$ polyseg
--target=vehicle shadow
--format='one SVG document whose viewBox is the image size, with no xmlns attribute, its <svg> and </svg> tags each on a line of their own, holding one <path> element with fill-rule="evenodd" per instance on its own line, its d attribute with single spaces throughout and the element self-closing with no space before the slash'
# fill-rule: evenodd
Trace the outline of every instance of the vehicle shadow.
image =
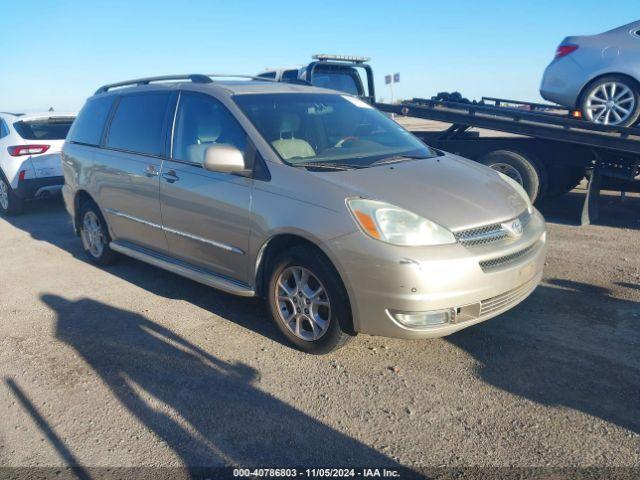
<svg viewBox="0 0 640 480">
<path fill-rule="evenodd" d="M 566 407 L 577 410 L 612 423 L 636 433 L 640 433 L 640 302 L 613 298 L 607 289 L 573 281 L 554 279 L 540 286 L 531 297 L 514 309 L 482 325 L 469 328 L 446 338 L 449 342 L 472 355 L 479 363 L 477 374 L 480 379 L 502 390 L 543 405 Z"/>
<path fill-rule="evenodd" d="M 286 344 L 285 340 L 269 316 L 263 301 L 257 298 L 241 298 L 206 286 L 129 257 L 122 257 L 116 264 L 106 267 L 100 267 L 111 274 L 161 297 L 185 301 L 275 341 Z M 80 240 L 74 234 L 72 224 L 61 199 L 54 198 L 46 202 L 36 202 L 29 204 L 23 215 L 12 217 L 2 217 L 3 220 L 28 233 L 36 240 L 47 242 L 69 253 L 78 260 L 89 263 L 82 249 Z"/>
<path fill-rule="evenodd" d="M 333 466 L 376 465 L 399 466 L 392 459 L 310 417 L 254 386 L 259 372 L 244 363 L 229 363 L 219 359 L 171 331 L 138 314 L 89 299 L 73 301 L 47 293 L 40 299 L 56 313 L 55 337 L 73 349 L 100 377 L 119 401 L 141 422 L 170 447 L 186 466 L 197 467 L 216 466 Z"/>
<path fill-rule="evenodd" d="M 613 227 L 640 230 L 640 196 L 627 196 L 623 199 L 618 192 L 602 192 L 598 203 L 599 215 L 597 219 L 592 220 L 592 224 Z M 577 189 L 560 197 L 543 199 L 537 202 L 536 206 L 548 222 L 574 226 L 579 226 L 586 191 Z"/>
<path fill-rule="evenodd" d="M 617 286 L 618 285 L 629 289 L 637 290 L 640 290 L 640 282 L 636 284 L 635 284 L 628 282 L 615 282 Z"/>
</svg>

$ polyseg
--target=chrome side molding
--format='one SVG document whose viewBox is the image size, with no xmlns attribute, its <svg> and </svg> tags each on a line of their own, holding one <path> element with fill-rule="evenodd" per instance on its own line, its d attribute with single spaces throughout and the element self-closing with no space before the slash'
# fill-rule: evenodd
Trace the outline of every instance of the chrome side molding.
<svg viewBox="0 0 640 480">
<path fill-rule="evenodd" d="M 109 246 L 113 250 L 120 253 L 195 281 L 232 294 L 245 297 L 251 297 L 255 296 L 255 291 L 249 286 L 198 268 L 185 263 L 174 260 L 158 253 L 141 248 L 127 242 L 112 241 Z"/>
<path fill-rule="evenodd" d="M 112 209 L 106 209 L 106 212 L 112 215 L 116 216 L 140 223 L 163 231 L 169 233 L 210 245 L 227 251 L 242 255 L 245 255 L 244 251 L 236 247 L 226 244 L 194 235 L 189 233 L 166 227 L 162 225 L 147 221 L 131 215 Z"/>
</svg>

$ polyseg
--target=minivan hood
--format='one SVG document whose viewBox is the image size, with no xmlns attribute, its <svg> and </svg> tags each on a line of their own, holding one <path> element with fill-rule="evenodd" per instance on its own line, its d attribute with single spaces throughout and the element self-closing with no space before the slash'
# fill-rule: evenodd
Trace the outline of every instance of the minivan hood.
<svg viewBox="0 0 640 480">
<path fill-rule="evenodd" d="M 509 220 L 520 214 L 528 207 L 523 198 L 494 171 L 482 165 L 452 154 L 426 159 L 410 160 L 394 164 L 336 172 L 317 173 L 325 180 L 344 189 L 346 196 L 358 196 L 386 202 L 412 211 L 451 230 L 457 230 Z"/>
</svg>

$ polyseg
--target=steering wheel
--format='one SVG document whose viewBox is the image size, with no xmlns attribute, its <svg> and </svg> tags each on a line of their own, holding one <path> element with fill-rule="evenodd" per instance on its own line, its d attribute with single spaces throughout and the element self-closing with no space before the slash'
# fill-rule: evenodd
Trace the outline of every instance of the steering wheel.
<svg viewBox="0 0 640 480">
<path fill-rule="evenodd" d="M 337 142 L 335 145 L 336 148 L 341 148 L 345 143 L 357 140 L 360 138 L 356 136 L 346 136 Z"/>
</svg>

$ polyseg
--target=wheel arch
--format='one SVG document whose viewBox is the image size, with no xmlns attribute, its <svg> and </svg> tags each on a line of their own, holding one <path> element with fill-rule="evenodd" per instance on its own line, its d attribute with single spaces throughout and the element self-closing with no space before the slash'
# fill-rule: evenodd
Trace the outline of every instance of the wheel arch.
<svg viewBox="0 0 640 480">
<path fill-rule="evenodd" d="M 574 105 L 574 109 L 581 109 L 585 93 L 591 85 L 595 83 L 603 78 L 610 76 L 615 76 L 622 77 L 630 81 L 636 87 L 636 91 L 640 96 L 640 81 L 629 74 L 618 71 L 609 71 L 607 72 L 600 73 L 586 81 L 583 85 L 576 99 L 576 105 Z"/>
<path fill-rule="evenodd" d="M 348 325 L 341 325 L 343 330 L 351 334 L 355 334 L 355 329 L 353 315 L 352 296 L 340 269 L 329 253 L 317 242 L 299 233 L 287 233 L 283 232 L 274 235 L 265 241 L 260 248 L 256 257 L 255 270 L 255 283 L 256 295 L 263 298 L 267 296 L 269 278 L 273 261 L 275 260 L 280 253 L 287 249 L 297 246 L 306 246 L 312 248 L 323 256 L 337 275 L 347 296 L 350 312 Z"/>
<path fill-rule="evenodd" d="M 75 194 L 74 199 L 74 219 L 73 217 L 74 224 L 74 228 L 77 234 L 79 234 L 80 224 L 79 214 L 81 206 L 86 202 L 91 202 L 98 205 L 94 199 L 89 192 L 83 189 L 79 189 Z M 102 211 L 101 212 L 104 218 L 104 214 Z M 97 207 L 101 210 L 100 207 Z"/>
</svg>

